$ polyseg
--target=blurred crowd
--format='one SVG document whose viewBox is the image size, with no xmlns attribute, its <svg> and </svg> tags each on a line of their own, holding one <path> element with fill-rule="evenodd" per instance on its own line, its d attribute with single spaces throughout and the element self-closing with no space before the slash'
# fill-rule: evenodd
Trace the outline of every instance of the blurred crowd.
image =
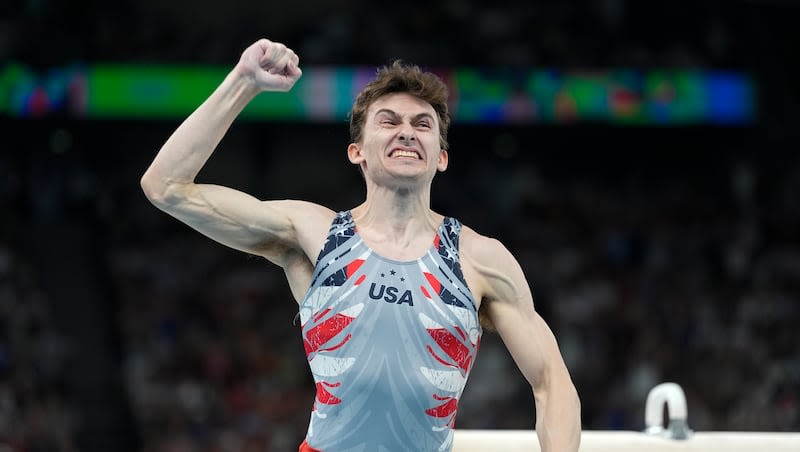
<svg viewBox="0 0 800 452">
<path fill-rule="evenodd" d="M 2 217 L 0 224 L 0 452 L 32 451 L 74 451 L 76 413 L 73 401 L 69 400 L 66 386 L 68 358 L 71 341 L 63 333 L 52 307 L 54 302 L 43 289 L 40 275 L 28 253 L 25 234 L 27 217 L 22 190 L 24 178 L 13 158 L 3 153 L 0 157 L 0 210 Z"/>
<path fill-rule="evenodd" d="M 674 380 L 687 392 L 690 427 L 696 430 L 800 430 L 800 352 L 795 333 L 800 321 L 800 160 L 786 149 L 760 150 L 758 139 L 729 154 L 700 128 L 685 137 L 698 151 L 648 161 L 617 141 L 626 129 L 611 130 L 602 135 L 621 149 L 604 160 L 594 142 L 576 140 L 574 128 L 553 129 L 543 141 L 532 130 L 479 128 L 462 132 L 454 125 L 452 167 L 434 185 L 434 207 L 505 243 L 519 259 L 533 288 L 538 309 L 553 328 L 582 399 L 584 428 L 642 430 L 644 397 L 655 384 Z M 140 193 L 137 179 L 174 124 L 48 124 L 39 131 L 2 129 L 10 139 L 25 139 L 24 151 L 3 145 L 0 158 L 0 452 L 85 451 L 90 419 L 80 398 L 75 356 L 95 349 L 69 335 L 62 314 L 71 295 L 59 290 L 40 267 L 43 252 L 31 253 L 34 242 L 48 243 L 28 229 L 44 210 L 57 221 L 73 221 L 74 208 L 99 233 L 86 242 L 86 252 L 100 263 L 92 274 L 104 289 L 98 298 L 112 308 L 106 320 L 115 334 L 118 374 L 137 440 L 117 450 L 136 452 L 230 452 L 295 450 L 305 432 L 314 395 L 295 316 L 297 310 L 281 272 L 262 259 L 223 248 L 154 209 Z M 210 1 L 72 2 L 26 0 L 3 3 L 0 16 L 0 57 L 41 67 L 86 61 L 170 62 L 232 64 L 243 48 L 258 36 L 273 37 L 294 47 L 305 64 L 381 64 L 397 56 L 424 65 L 604 66 L 759 67 L 766 75 L 777 64 L 758 52 L 768 26 L 739 4 L 722 9 L 714 2 L 643 4 L 625 0 L 512 2 L 502 6 L 452 0 L 391 10 L 373 2 L 307 2 L 275 6 L 261 1 L 225 9 Z M 342 210 L 359 202 L 362 181 L 332 149 L 344 149 L 345 127 L 252 125 L 239 127 L 205 176 L 263 197 L 305 198 Z M 531 428 L 535 420 L 531 392 L 496 335 L 487 332 L 459 410 L 457 428 Z M 56 185 L 49 173 L 36 171 L 38 159 L 70 162 Z M 657 129 L 640 143 L 644 151 L 671 132 Z M 789 130 L 764 126 L 774 145 Z"/>
<path fill-rule="evenodd" d="M 394 9 L 374 2 L 308 0 L 300 4 L 274 5 L 262 2 L 239 2 L 235 8 L 223 8 L 216 2 L 205 0 L 91 2 L 87 1 L 29 0 L 8 2 L 3 8 L 13 13 L 0 20 L 4 38 L 0 43 L 0 55 L 42 66 L 80 61 L 133 61 L 146 63 L 171 62 L 228 64 L 248 44 L 260 37 L 278 40 L 295 49 L 305 64 L 382 64 L 394 58 L 403 58 L 424 65 L 502 65 L 594 68 L 601 66 L 711 66 L 726 67 L 758 61 L 752 51 L 754 40 L 766 30 L 746 4 L 726 4 L 724 8 L 715 1 L 662 3 L 645 5 L 627 0 L 523 1 L 515 0 L 496 4 L 476 1 L 448 0 Z M 758 14 L 764 14 L 770 5 L 762 5 Z"/>
</svg>

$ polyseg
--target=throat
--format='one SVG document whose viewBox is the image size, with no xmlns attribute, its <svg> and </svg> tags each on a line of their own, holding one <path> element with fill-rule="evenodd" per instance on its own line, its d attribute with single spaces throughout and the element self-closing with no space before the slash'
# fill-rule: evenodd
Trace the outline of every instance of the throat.
<svg viewBox="0 0 800 452">
<path fill-rule="evenodd" d="M 366 202 L 352 209 L 351 213 L 357 231 L 366 245 L 374 252 L 389 259 L 404 261 L 417 259 L 425 255 L 433 245 L 444 217 L 432 211 L 427 203 L 427 199 L 420 199 L 417 192 L 411 191 L 405 196 L 395 191 L 383 190 L 377 187 L 371 188 L 378 188 L 369 194 Z"/>
</svg>

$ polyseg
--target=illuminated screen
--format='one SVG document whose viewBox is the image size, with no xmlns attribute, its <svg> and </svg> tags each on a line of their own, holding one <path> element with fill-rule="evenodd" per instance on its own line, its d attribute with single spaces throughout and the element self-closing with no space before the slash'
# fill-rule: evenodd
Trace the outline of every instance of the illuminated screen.
<svg viewBox="0 0 800 452">
<path fill-rule="evenodd" d="M 584 71 L 456 68 L 433 71 L 449 86 L 451 112 L 456 122 L 488 124 L 557 124 L 579 122 L 606 123 L 627 125 L 746 124 L 756 121 L 756 89 L 749 75 L 735 72 L 688 70 L 618 70 Z M 0 71 L 0 111 L 12 117 L 35 118 L 55 115 L 94 119 L 177 119 L 185 117 L 209 95 L 226 75 L 228 68 L 221 67 L 124 65 L 102 64 L 58 68 L 37 74 L 20 64 L 9 64 Z M 303 76 L 290 93 L 262 93 L 242 113 L 244 119 L 292 121 L 345 121 L 355 95 L 375 75 L 375 68 L 357 67 L 305 67 Z"/>
</svg>

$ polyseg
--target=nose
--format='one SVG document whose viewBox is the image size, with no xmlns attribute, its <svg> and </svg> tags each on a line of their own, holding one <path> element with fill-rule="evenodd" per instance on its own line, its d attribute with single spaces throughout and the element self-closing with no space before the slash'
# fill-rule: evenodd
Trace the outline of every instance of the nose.
<svg viewBox="0 0 800 452">
<path fill-rule="evenodd" d="M 415 141 L 415 137 L 413 131 L 404 130 L 399 133 L 398 138 L 402 141 L 406 143 L 412 142 Z"/>
</svg>

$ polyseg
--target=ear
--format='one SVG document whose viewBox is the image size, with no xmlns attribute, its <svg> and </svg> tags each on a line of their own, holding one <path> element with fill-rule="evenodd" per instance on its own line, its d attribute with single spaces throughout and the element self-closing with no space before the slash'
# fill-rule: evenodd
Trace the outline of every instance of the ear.
<svg viewBox="0 0 800 452">
<path fill-rule="evenodd" d="M 449 158 L 448 151 L 444 149 L 442 149 L 439 154 L 437 165 L 437 171 L 442 172 L 446 170 L 448 166 Z"/>
<path fill-rule="evenodd" d="M 364 161 L 364 157 L 363 152 L 359 144 L 355 143 L 351 143 L 348 145 L 347 152 L 349 161 L 354 164 L 360 164 Z"/>
</svg>

